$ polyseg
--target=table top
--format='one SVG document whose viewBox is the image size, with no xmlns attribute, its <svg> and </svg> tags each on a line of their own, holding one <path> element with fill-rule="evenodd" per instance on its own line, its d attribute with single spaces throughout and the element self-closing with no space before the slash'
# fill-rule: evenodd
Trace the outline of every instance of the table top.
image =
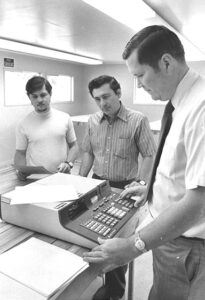
<svg viewBox="0 0 205 300">
<path fill-rule="evenodd" d="M 0 221 L 0 254 L 21 243 L 31 237 L 34 237 L 42 240 L 46 242 L 51 243 L 61 248 L 68 250 L 77 255 L 82 256 L 82 253 L 88 250 L 80 246 L 76 245 L 48 236 L 38 233 L 16 226 Z M 71 283 L 62 293 L 57 299 L 60 300 L 70 299 L 75 300 L 79 299 L 81 295 L 97 276 L 99 272 L 100 268 L 99 266 L 90 266 L 89 268 L 82 272 L 79 276 L 74 279 Z"/>
<path fill-rule="evenodd" d="M 32 231 L 21 227 L 6 223 L 0 219 L 0 254 L 14 247 L 32 237 L 40 239 L 46 242 L 51 243 L 57 246 L 72 252 L 82 257 L 83 253 L 88 250 L 87 248 L 57 239 L 53 237 Z M 96 264 L 94 265 L 92 264 L 76 277 L 68 286 L 55 300 L 79 300 L 80 297 L 101 272 L 101 266 Z M 12 190 L 17 186 L 21 185 L 25 185 L 33 182 L 32 180 L 20 181 L 18 180 L 16 175 L 14 169 L 10 168 L 5 172 L 0 172 L 0 195 Z M 126 225 L 126 231 L 130 234 L 133 229 L 136 225 L 137 218 L 133 217 L 131 222 L 128 227 Z M 133 272 L 131 267 L 131 271 L 128 272 L 128 294 L 132 294 L 132 276 L 129 274 Z M 119 189 L 112 189 L 115 191 L 119 192 Z"/>
<path fill-rule="evenodd" d="M 5 222 L 0 219 L 0 254 L 21 243 L 32 237 L 40 239 L 46 242 L 51 243 L 57 246 L 72 252 L 77 255 L 82 256 L 83 252 L 88 251 L 86 248 L 67 242 L 48 236 L 19 227 Z M 66 300 L 70 299 L 74 300 L 78 300 L 83 293 L 98 275 L 100 270 L 100 266 L 95 265 L 95 266 L 92 265 L 76 277 L 68 286 L 57 299 L 60 300 Z M 22 182 L 18 181 L 16 177 L 12 173 L 12 176 L 9 176 L 11 180 L 0 180 L 0 194 L 6 193 L 11 190 L 17 185 L 24 185 L 31 182 L 30 181 Z"/>
</svg>

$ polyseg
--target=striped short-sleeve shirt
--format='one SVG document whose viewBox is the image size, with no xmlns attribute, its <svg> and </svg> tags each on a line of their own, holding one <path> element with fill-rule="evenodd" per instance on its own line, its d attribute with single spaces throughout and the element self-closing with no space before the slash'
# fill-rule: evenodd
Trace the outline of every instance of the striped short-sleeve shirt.
<svg viewBox="0 0 205 300">
<path fill-rule="evenodd" d="M 110 124 L 102 112 L 98 112 L 90 116 L 84 140 L 82 147 L 85 152 L 92 153 L 94 156 L 93 172 L 99 176 L 112 181 L 121 181 L 136 178 L 138 171 L 138 162 L 139 152 L 144 157 L 149 157 L 154 155 L 156 151 L 156 147 L 148 120 L 143 114 L 126 108 L 121 103 L 121 107 L 114 121 Z"/>
</svg>

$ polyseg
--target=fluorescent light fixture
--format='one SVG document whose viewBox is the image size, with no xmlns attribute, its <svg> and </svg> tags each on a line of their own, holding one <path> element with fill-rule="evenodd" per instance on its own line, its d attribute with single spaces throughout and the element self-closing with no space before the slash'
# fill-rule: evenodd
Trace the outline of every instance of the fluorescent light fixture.
<svg viewBox="0 0 205 300">
<path fill-rule="evenodd" d="M 79 55 L 51 49 L 36 46 L 19 42 L 4 39 L 0 39 L 0 49 L 23 53 L 26 54 L 35 55 L 43 57 L 56 59 L 69 61 L 81 63 L 85 64 L 94 65 L 103 64 L 102 60 L 97 59 Z"/>
<path fill-rule="evenodd" d="M 121 23 L 131 28 L 135 28 L 140 26 L 139 25 L 143 26 L 142 22 L 147 19 L 156 17 L 155 16 L 155 12 L 145 3 L 141 0 L 87 0 L 83 0 L 83 1 L 104 13 Z"/>
</svg>

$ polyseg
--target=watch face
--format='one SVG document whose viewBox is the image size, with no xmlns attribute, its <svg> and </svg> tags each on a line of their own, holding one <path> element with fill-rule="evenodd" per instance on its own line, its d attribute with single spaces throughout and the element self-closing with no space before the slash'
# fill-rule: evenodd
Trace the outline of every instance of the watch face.
<svg viewBox="0 0 205 300">
<path fill-rule="evenodd" d="M 136 239 L 135 246 L 138 250 L 143 251 L 145 250 L 145 243 L 141 240 L 138 239 L 137 241 Z"/>
<path fill-rule="evenodd" d="M 140 185 L 146 185 L 146 182 L 142 180 L 139 181 Z"/>
</svg>

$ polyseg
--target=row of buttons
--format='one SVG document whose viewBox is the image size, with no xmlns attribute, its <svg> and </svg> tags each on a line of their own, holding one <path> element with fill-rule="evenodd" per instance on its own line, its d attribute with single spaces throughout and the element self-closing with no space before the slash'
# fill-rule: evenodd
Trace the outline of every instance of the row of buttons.
<svg viewBox="0 0 205 300">
<path fill-rule="evenodd" d="M 111 205 L 107 206 L 107 207 L 103 209 L 103 212 L 115 217 L 119 219 L 121 219 L 125 216 L 127 212 L 121 209 L 115 207 Z"/>
<path fill-rule="evenodd" d="M 123 206 L 128 207 L 126 208 L 132 209 L 134 207 L 134 203 L 126 199 L 117 198 L 116 200 L 115 198 L 115 202 L 117 202 L 117 203 L 122 205 Z"/>
<path fill-rule="evenodd" d="M 122 219 L 133 206 L 133 205 L 130 201 L 123 199 L 119 199 L 119 194 L 113 193 L 108 196 L 103 198 L 101 202 L 95 207 L 93 209 L 94 212 L 101 208 L 102 209 L 98 213 L 93 216 L 93 219 L 89 219 L 80 225 L 83 226 L 90 230 L 95 232 L 103 236 L 103 237 L 110 238 L 116 233 L 117 229 L 112 228 L 118 223 L 120 219 Z M 123 205 L 123 207 L 119 208 L 115 207 L 116 203 Z M 108 201 L 112 202 L 108 205 Z M 103 208 L 104 204 L 106 206 Z"/>
<path fill-rule="evenodd" d="M 115 193 L 111 193 L 109 196 L 105 197 L 103 197 L 102 202 L 97 206 L 93 208 L 93 211 L 96 211 L 106 203 L 110 201 L 110 200 L 114 200 L 112 199 L 114 198 L 118 195 Z"/>
<path fill-rule="evenodd" d="M 116 230 L 117 229 L 112 229 L 107 226 L 104 225 L 99 223 L 100 222 L 95 221 L 91 219 L 88 220 L 84 223 L 81 224 L 81 226 L 83 226 L 95 232 L 104 236 L 105 237 L 106 235 L 109 239 L 110 238 L 115 234 Z"/>
<path fill-rule="evenodd" d="M 98 221 L 108 225 L 112 227 L 116 225 L 118 222 L 118 220 L 112 217 L 108 216 L 107 215 L 100 212 L 101 213 L 99 213 L 93 217 L 94 219 L 98 220 Z"/>
</svg>

